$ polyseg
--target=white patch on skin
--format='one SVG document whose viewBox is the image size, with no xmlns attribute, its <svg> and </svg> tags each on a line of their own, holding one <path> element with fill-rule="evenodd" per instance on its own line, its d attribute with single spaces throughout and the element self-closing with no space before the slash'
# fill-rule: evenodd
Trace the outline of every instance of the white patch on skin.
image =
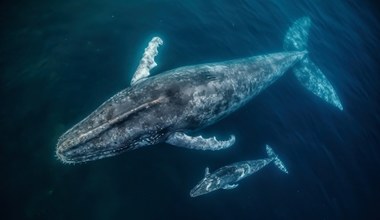
<svg viewBox="0 0 380 220">
<path fill-rule="evenodd" d="M 245 168 L 243 167 L 240 168 L 236 170 L 236 172 L 240 172 L 240 176 L 238 177 L 238 181 L 239 180 L 245 177 L 246 175 Z M 249 167 L 248 168 L 249 170 Z"/>
<path fill-rule="evenodd" d="M 206 191 L 209 191 L 210 186 L 211 188 L 212 182 L 211 182 L 209 183 L 208 183 L 206 187 Z"/>
</svg>

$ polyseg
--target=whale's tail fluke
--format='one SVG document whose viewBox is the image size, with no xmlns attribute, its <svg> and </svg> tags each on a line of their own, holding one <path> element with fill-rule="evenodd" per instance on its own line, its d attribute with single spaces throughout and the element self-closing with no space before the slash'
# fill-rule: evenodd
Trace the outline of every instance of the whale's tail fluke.
<svg viewBox="0 0 380 220">
<path fill-rule="evenodd" d="M 327 102 L 342 110 L 344 110 L 339 98 L 331 84 L 322 72 L 310 59 L 308 55 L 294 67 L 294 72 L 296 77 L 303 86 L 313 93 Z M 288 51 L 302 51 L 307 50 L 307 45 L 309 30 L 311 25 L 311 21 L 309 17 L 304 17 L 295 21 L 286 33 L 284 41 L 284 49 Z"/>
<path fill-rule="evenodd" d="M 266 151 L 269 158 L 273 158 L 274 162 L 274 163 L 279 169 L 285 173 L 289 174 L 288 173 L 288 172 L 285 166 L 281 160 L 279 159 L 277 155 L 269 145 L 266 145 Z"/>
</svg>

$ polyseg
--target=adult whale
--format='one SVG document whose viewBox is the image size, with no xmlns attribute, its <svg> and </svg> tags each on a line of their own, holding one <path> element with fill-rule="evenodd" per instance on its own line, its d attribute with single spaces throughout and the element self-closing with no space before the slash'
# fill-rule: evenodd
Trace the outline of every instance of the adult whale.
<svg viewBox="0 0 380 220">
<path fill-rule="evenodd" d="M 284 48 L 286 52 L 276 53 L 216 63 L 209 63 L 178 68 L 150 77 L 150 70 L 156 66 L 154 58 L 157 54 L 157 47 L 164 42 L 158 37 L 153 38 L 146 49 L 129 87 L 118 93 L 105 102 L 87 117 L 70 129 L 59 138 L 56 153 L 59 159 L 66 163 L 76 163 L 95 160 L 116 155 L 126 151 L 163 142 L 173 145 L 192 149 L 215 150 L 227 148 L 236 141 L 233 135 L 227 140 L 219 140 L 215 138 L 204 138 L 200 136 L 191 136 L 191 132 L 212 124 L 238 109 L 274 82 L 291 68 L 303 86 L 318 96 L 342 110 L 342 105 L 333 87 L 316 65 L 312 63 L 308 57 L 306 49 L 309 29 L 311 23 L 309 18 L 305 17 L 298 20 L 291 26 L 286 34 L 284 42 Z"/>
</svg>

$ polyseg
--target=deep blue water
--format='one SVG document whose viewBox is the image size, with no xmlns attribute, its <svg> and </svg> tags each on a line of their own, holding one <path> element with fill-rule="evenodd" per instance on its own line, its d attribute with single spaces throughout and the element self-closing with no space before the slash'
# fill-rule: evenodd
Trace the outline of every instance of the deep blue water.
<svg viewBox="0 0 380 220">
<path fill-rule="evenodd" d="M 0 39 L 0 78 L 1 104 L 0 115 L 1 219 L 380 219 L 380 115 L 379 35 L 380 27 L 376 6 L 366 1 L 257 0 L 215 1 L 99 1 L 56 0 L 52 1 L 1 3 L 0 25 L 2 32 Z M 296 19 L 308 15 L 313 23 L 309 37 L 309 52 L 312 59 L 323 71 L 336 89 L 344 107 L 342 112 L 324 102 L 300 86 L 291 71 L 239 111 L 201 132 L 207 136 L 227 136 L 232 133 L 237 136 L 237 143 L 229 149 L 217 152 L 193 151 L 162 144 L 133 151 L 115 157 L 73 166 L 61 164 L 55 157 L 55 148 L 58 137 L 108 98 L 128 85 L 146 44 L 152 36 L 158 35 L 165 41 L 157 58 L 158 65 L 154 73 L 185 65 L 224 60 L 282 51 L 283 38 L 287 29 Z M 212 170 L 233 162 L 265 157 L 264 144 L 270 144 L 285 162 L 290 174 L 284 175 L 272 165 L 242 181 L 237 189 L 218 191 L 201 197 L 191 198 L 188 191 L 202 178 L 206 165 Z"/>
</svg>

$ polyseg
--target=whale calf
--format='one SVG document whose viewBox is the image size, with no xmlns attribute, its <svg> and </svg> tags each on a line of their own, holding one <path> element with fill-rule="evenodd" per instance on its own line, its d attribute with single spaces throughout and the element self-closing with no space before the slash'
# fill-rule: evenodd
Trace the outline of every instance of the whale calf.
<svg viewBox="0 0 380 220">
<path fill-rule="evenodd" d="M 201 129 L 218 121 L 240 108 L 290 70 L 294 73 L 299 82 L 307 89 L 327 102 L 342 110 L 342 105 L 334 89 L 322 72 L 309 58 L 307 50 L 308 33 L 311 23 L 310 18 L 304 17 L 294 22 L 285 35 L 284 44 L 284 52 L 275 53 L 221 62 L 200 64 L 176 68 L 150 77 L 151 70 L 157 65 L 154 59 L 158 52 L 158 47 L 164 42 L 158 37 L 154 37 L 149 43 L 134 75 L 129 86 L 106 101 L 93 112 L 66 132 L 59 138 L 56 150 L 56 154 L 63 163 L 77 163 L 95 160 L 120 154 L 126 151 L 165 142 L 171 145 L 192 149 L 207 150 L 218 150 L 227 148 L 234 144 L 236 136 L 232 135 L 227 139 L 221 140 L 215 137 L 205 138 L 201 136 L 191 136 L 192 132 Z"/>
<path fill-rule="evenodd" d="M 287 169 L 282 162 L 277 156 L 269 145 L 266 145 L 266 150 L 268 158 L 264 159 L 245 161 L 235 163 L 222 167 L 218 169 L 214 172 L 210 174 L 208 166 L 205 170 L 205 175 L 203 179 L 190 191 L 190 196 L 195 197 L 209 193 L 219 189 L 233 189 L 238 186 L 237 182 L 244 178 L 253 174 L 272 162 L 284 173 L 288 173 Z"/>
</svg>

